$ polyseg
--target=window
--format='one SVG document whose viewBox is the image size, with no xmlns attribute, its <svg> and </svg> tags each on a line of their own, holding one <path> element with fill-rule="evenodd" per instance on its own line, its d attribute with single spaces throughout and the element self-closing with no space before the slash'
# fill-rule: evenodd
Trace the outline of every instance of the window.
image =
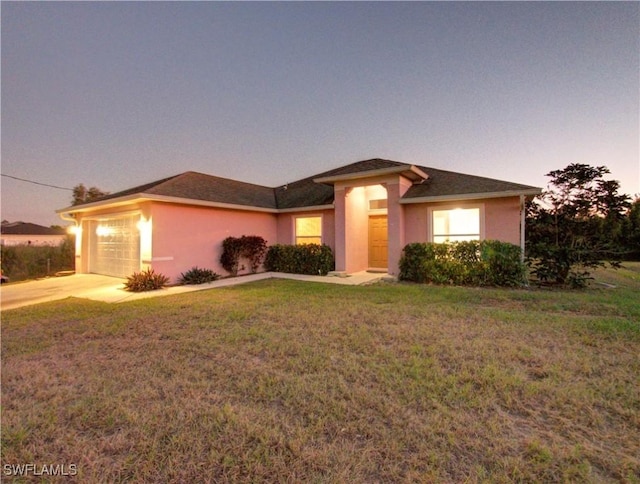
<svg viewBox="0 0 640 484">
<path fill-rule="evenodd" d="M 474 240 L 479 240 L 481 232 L 480 227 L 480 208 L 469 208 L 465 209 L 459 208 L 448 210 L 432 210 L 432 224 L 433 242 L 437 243 Z"/>
<path fill-rule="evenodd" d="M 388 207 L 388 203 L 387 199 L 378 199 L 374 200 L 370 200 L 369 203 L 369 209 L 372 210 L 378 210 L 387 209 Z"/>
<path fill-rule="evenodd" d="M 299 217 L 295 218 L 295 245 L 310 244 L 322 244 L 322 216 L 313 216 L 311 217 Z"/>
</svg>

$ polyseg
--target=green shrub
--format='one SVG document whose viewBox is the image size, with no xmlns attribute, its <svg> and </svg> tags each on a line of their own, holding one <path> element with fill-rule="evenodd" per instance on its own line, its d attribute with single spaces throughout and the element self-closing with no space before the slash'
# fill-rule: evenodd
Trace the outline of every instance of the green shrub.
<svg viewBox="0 0 640 484">
<path fill-rule="evenodd" d="M 526 283 L 526 266 L 522 261 L 522 255 L 521 248 L 516 245 L 494 240 L 487 240 L 480 243 L 481 259 L 487 266 L 487 281 L 488 285 L 504 286 L 518 286 Z"/>
<path fill-rule="evenodd" d="M 157 273 L 152 269 L 148 269 L 145 271 L 137 272 L 127 277 L 127 281 L 125 283 L 125 289 L 132 292 L 139 292 L 150 291 L 160 289 L 169 283 L 169 278 L 163 274 Z"/>
<path fill-rule="evenodd" d="M 240 238 L 242 247 L 241 256 L 247 259 L 251 273 L 256 273 L 263 261 L 267 250 L 266 240 L 259 236 L 243 236 Z"/>
<path fill-rule="evenodd" d="M 266 240 L 259 236 L 243 236 L 239 238 L 235 237 L 228 237 L 222 242 L 223 250 L 220 258 L 220 262 L 224 269 L 234 276 L 236 276 L 240 267 L 240 262 L 242 258 L 246 259 L 248 263 L 251 273 L 256 273 L 264 258 L 267 250 Z"/>
<path fill-rule="evenodd" d="M 194 285 L 206 283 L 218 280 L 220 277 L 220 275 L 211 270 L 194 267 L 187 272 L 181 274 L 178 283 L 182 285 Z"/>
<path fill-rule="evenodd" d="M 299 245 L 283 245 L 277 244 L 269 247 L 265 260 L 265 267 L 267 271 L 314 275 L 327 275 L 330 271 L 334 270 L 335 264 L 333 253 L 330 247 L 326 245 L 311 244 Z"/>
<path fill-rule="evenodd" d="M 237 275 L 241 251 L 241 243 L 240 238 L 232 237 L 228 237 L 222 241 L 222 246 L 223 250 L 220 258 L 220 262 L 223 268 L 234 276 Z"/>
<path fill-rule="evenodd" d="M 525 267 L 521 260 L 521 252 L 518 246 L 503 242 L 492 240 L 483 241 L 467 241 L 442 244 L 426 243 L 415 243 L 405 246 L 400 262 L 400 279 L 413 282 L 443 284 L 485 286 L 515 286 L 522 285 L 525 281 Z"/>
</svg>

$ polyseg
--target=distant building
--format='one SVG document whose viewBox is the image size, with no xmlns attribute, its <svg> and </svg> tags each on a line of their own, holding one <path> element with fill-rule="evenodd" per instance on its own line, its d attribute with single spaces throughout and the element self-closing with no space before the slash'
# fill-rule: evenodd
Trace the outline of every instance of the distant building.
<svg viewBox="0 0 640 484">
<path fill-rule="evenodd" d="M 47 227 L 31 223 L 2 221 L 0 228 L 0 244 L 8 246 L 24 245 L 45 246 L 56 246 L 60 244 L 65 240 L 67 233 L 64 228 L 55 228 Z"/>
</svg>

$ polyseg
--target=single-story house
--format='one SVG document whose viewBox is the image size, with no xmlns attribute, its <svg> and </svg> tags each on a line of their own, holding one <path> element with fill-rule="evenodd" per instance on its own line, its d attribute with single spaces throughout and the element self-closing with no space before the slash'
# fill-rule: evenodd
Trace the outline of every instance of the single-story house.
<svg viewBox="0 0 640 484">
<path fill-rule="evenodd" d="M 0 227 L 0 245 L 9 246 L 23 245 L 44 246 L 58 246 L 65 240 L 67 233 L 64 228 L 56 227 L 47 227 L 33 223 L 18 221 L 20 222 L 13 222 L 3 221 Z"/>
<path fill-rule="evenodd" d="M 108 195 L 99 200 L 58 210 L 63 219 L 76 223 L 76 272 L 95 273 L 123 277 L 150 267 L 175 281 L 184 272 L 195 266 L 226 274 L 219 262 L 222 241 L 228 236 L 259 235 L 270 244 L 322 243 L 331 247 L 335 255 L 336 271 L 350 273 L 366 270 L 381 270 L 397 275 L 402 248 L 410 242 L 437 242 L 476 239 L 496 239 L 524 246 L 524 200 L 541 192 L 536 187 L 382 159 L 371 159 L 354 163 L 274 188 L 193 172 L 188 172 Z"/>
</svg>

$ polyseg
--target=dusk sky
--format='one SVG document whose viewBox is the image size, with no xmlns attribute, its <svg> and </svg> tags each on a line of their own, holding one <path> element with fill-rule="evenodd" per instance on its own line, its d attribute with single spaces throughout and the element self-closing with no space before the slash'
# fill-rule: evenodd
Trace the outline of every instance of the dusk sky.
<svg viewBox="0 0 640 484">
<path fill-rule="evenodd" d="M 80 183 L 112 192 L 191 170 L 273 187 L 353 162 L 376 157 L 545 187 L 547 172 L 575 163 L 608 166 L 627 194 L 640 193 L 640 2 L 568 3 L 227 3 L 1 2 L 2 32 L 2 174 L 68 188 Z M 71 192 L 1 177 L 2 218 L 49 225 L 63 223 L 53 211 L 70 205 Z"/>
</svg>

